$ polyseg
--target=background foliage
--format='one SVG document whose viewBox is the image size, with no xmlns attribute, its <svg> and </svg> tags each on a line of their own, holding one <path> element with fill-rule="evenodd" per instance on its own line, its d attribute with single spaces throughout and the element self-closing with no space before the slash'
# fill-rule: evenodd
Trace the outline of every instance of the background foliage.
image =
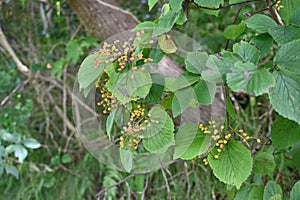
<svg viewBox="0 0 300 200">
<path fill-rule="evenodd" d="M 176 29 L 199 41 L 211 55 L 206 63 L 207 67 L 220 70 L 228 87 L 227 100 L 227 125 L 237 132 L 241 129 L 251 137 L 260 139 L 261 143 L 251 142 L 245 145 L 238 141 L 230 141 L 223 160 L 217 160 L 208 155 L 209 168 L 201 159 L 190 161 L 178 160 L 166 168 L 147 174 L 140 175 L 121 172 L 108 168 L 90 156 L 76 138 L 72 124 L 71 101 L 66 88 L 73 83 L 81 62 L 100 41 L 86 34 L 79 21 L 66 2 L 53 0 L 47 2 L 11 0 L 1 1 L 0 16 L 1 27 L 13 48 L 21 59 L 32 71 L 36 72 L 34 77 L 28 78 L 19 73 L 14 62 L 0 46 L 0 100 L 0 199 L 94 199 L 98 197 L 102 199 L 222 199 L 299 199 L 300 140 L 299 75 L 300 25 L 299 20 L 300 5 L 297 0 L 267 1 L 244 1 L 240 0 L 218 1 L 199 0 L 189 1 L 188 7 L 180 5 L 185 1 L 120 1 L 123 8 L 133 12 L 141 21 L 152 20 L 159 26 L 168 30 Z M 230 185 L 232 177 L 228 175 L 229 169 L 223 169 L 225 160 L 242 152 L 241 157 L 235 156 L 236 164 L 241 159 L 246 159 L 245 172 L 241 171 L 241 165 L 232 164 L 232 171 L 240 189 Z M 169 15 L 181 13 L 172 23 L 161 15 L 169 5 L 171 9 Z M 210 73 L 200 73 L 203 77 L 210 81 Z M 184 67 L 186 61 L 178 59 L 180 66 Z M 254 162 L 250 169 L 246 162 Z M 274 9 L 278 10 L 279 16 L 274 15 Z M 193 73 L 198 72 L 186 67 Z M 217 58 L 222 55 L 222 60 Z"/>
</svg>

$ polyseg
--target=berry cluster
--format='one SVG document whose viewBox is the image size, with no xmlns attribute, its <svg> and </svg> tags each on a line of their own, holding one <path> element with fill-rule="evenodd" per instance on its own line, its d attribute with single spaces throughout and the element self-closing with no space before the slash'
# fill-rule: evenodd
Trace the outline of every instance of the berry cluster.
<svg viewBox="0 0 300 200">
<path fill-rule="evenodd" d="M 139 31 L 141 32 L 136 32 L 136 36 L 135 40 L 134 37 L 130 37 L 125 41 L 123 42 L 119 40 L 114 40 L 113 44 L 109 44 L 105 41 L 103 45 L 99 50 L 94 52 L 94 54 L 98 54 L 103 55 L 104 59 L 100 59 L 99 57 L 94 58 L 95 66 L 93 67 L 97 68 L 102 64 L 108 64 L 112 62 L 118 61 L 119 68 L 118 66 L 117 71 L 121 71 L 127 67 L 125 66 L 129 66 L 129 63 L 143 59 L 143 54 L 141 53 L 133 53 L 139 44 L 141 42 L 135 42 L 137 41 L 141 41 L 142 39 L 142 35 L 146 33 L 145 32 L 144 30 Z M 144 62 L 152 62 L 153 60 L 154 59 L 148 58 L 144 58 Z M 153 40 L 150 40 L 146 43 L 151 44 L 155 43 L 154 42 Z"/>
<path fill-rule="evenodd" d="M 258 138 L 254 137 L 250 137 L 244 130 L 240 129 L 241 130 L 236 131 L 239 136 L 241 137 L 243 143 L 244 142 L 245 143 L 249 141 L 247 140 L 254 139 L 255 139 L 257 143 L 259 143 L 262 141 Z"/>
<path fill-rule="evenodd" d="M 117 105 L 117 100 L 114 96 L 107 88 L 105 85 L 108 80 L 106 79 L 101 79 L 97 81 L 96 87 L 97 87 L 99 92 L 101 96 L 100 101 L 97 102 L 97 106 L 100 106 L 105 109 L 101 112 L 104 114 L 109 114 Z"/>
</svg>

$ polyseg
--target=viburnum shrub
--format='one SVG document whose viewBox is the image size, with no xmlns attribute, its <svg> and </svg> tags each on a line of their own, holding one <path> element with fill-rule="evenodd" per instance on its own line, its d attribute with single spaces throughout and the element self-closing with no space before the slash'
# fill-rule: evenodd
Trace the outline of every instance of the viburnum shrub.
<svg viewBox="0 0 300 200">
<path fill-rule="evenodd" d="M 191 160 L 209 166 L 216 177 L 228 185 L 228 190 L 232 190 L 236 199 L 283 199 L 282 187 L 289 187 L 291 200 L 300 198 L 300 186 L 297 182 L 293 188 L 283 184 L 294 184 L 300 177 L 295 177 L 289 181 L 279 179 L 277 173 L 288 170 L 284 167 L 300 168 L 300 57 L 300 3 L 296 1 L 286 1 L 196 0 L 171 0 L 164 4 L 161 15 L 157 20 L 143 22 L 139 24 L 123 38 L 117 38 L 110 42 L 106 42 L 83 61 L 78 74 L 79 85 L 86 97 L 96 86 L 95 104 L 101 119 L 101 124 L 108 139 L 113 142 L 120 148 L 121 160 L 125 170 L 130 172 L 134 164 L 134 157 L 143 153 L 162 153 L 171 149 L 173 159 Z M 234 22 L 224 29 L 223 36 L 227 39 L 223 49 L 210 55 L 210 51 L 200 47 L 193 47 L 191 51 L 181 48 L 180 41 L 189 45 L 182 37 L 172 33 L 172 28 L 180 29 L 189 22 L 189 11 L 194 10 L 217 16 L 211 19 L 223 18 L 219 14 L 220 10 L 229 9 L 235 6 L 239 7 L 234 16 Z M 218 118 L 212 114 L 208 119 L 185 120 L 185 116 L 193 116 L 193 111 L 205 112 L 198 108 L 204 105 L 212 105 L 212 113 L 216 98 L 223 90 L 225 115 Z M 167 55 L 180 63 L 182 73 L 172 76 L 166 76 L 156 70 Z M 239 96 L 246 96 L 250 101 L 245 105 L 256 110 L 257 120 L 247 114 L 255 111 L 247 111 L 238 100 Z M 154 7 L 158 0 L 148 2 L 150 8 Z M 250 125 L 255 119 L 257 127 Z M 180 58 L 175 56 L 179 54 L 184 55 Z M 238 189 L 236 193 L 232 186 Z M 218 88 L 224 88 L 221 92 Z"/>
</svg>

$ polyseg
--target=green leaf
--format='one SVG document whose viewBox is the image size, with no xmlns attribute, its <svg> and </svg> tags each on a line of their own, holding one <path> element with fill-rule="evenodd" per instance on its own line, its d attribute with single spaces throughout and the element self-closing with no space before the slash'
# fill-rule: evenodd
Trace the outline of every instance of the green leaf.
<svg viewBox="0 0 300 200">
<path fill-rule="evenodd" d="M 269 30 L 268 33 L 272 36 L 275 41 L 281 45 L 285 44 L 294 40 L 296 40 L 300 38 L 300 28 L 293 27 L 287 26 L 289 27 L 285 27 L 283 26 L 277 25 Z"/>
<path fill-rule="evenodd" d="M 3 129 L 0 130 L 0 135 L 1 139 L 5 141 L 17 143 L 20 139 L 20 136 L 15 134 L 12 134 Z"/>
<path fill-rule="evenodd" d="M 163 52 L 167 54 L 174 53 L 177 51 L 177 47 L 174 42 L 171 36 L 167 34 L 162 34 L 164 35 L 159 36 L 158 40 L 158 44 L 160 48 Z"/>
<path fill-rule="evenodd" d="M 276 84 L 275 85 L 272 92 L 269 94 L 270 100 L 271 103 L 274 109 L 282 116 L 295 121 L 300 124 L 300 103 L 299 105 L 300 99 L 300 75 L 294 72 L 284 71 L 286 70 L 282 70 L 280 71 L 276 71 L 272 74 L 274 74 Z"/>
<path fill-rule="evenodd" d="M 36 149 L 40 147 L 41 145 L 38 141 L 32 138 L 28 138 L 26 139 L 25 139 L 21 142 L 23 143 L 25 147 L 32 149 Z"/>
<path fill-rule="evenodd" d="M 96 59 L 101 60 L 101 58 L 103 59 L 105 58 L 101 55 L 97 54 L 92 54 L 85 58 L 85 59 L 82 63 L 79 70 L 78 75 L 78 79 L 80 87 L 80 89 L 84 89 L 88 88 L 96 82 L 100 75 L 103 71 L 105 66 L 105 64 L 103 63 L 98 66 L 96 64 Z"/>
<path fill-rule="evenodd" d="M 264 58 L 266 56 L 270 54 L 270 51 L 273 44 L 273 41 L 272 36 L 271 38 L 269 34 L 259 34 L 261 35 L 254 36 L 250 41 L 250 43 L 254 44 L 260 51 L 260 58 Z"/>
<path fill-rule="evenodd" d="M 245 187 L 238 191 L 234 199 L 235 200 L 263 200 L 264 185 L 246 185 Z"/>
<path fill-rule="evenodd" d="M 243 62 L 251 62 L 255 64 L 257 64 L 259 60 L 260 56 L 260 53 L 258 49 L 252 45 L 251 45 L 248 43 L 243 41 L 242 40 L 240 44 L 235 44 L 233 47 L 233 52 L 237 54 L 241 57 Z"/>
<path fill-rule="evenodd" d="M 161 108 L 157 106 L 156 106 L 151 109 L 149 113 L 150 114 L 149 123 L 150 121 L 150 126 L 144 125 L 147 127 L 144 131 L 144 135 L 143 144 L 146 150 L 147 150 L 152 153 L 160 152 L 164 152 L 165 151 L 171 146 L 174 144 L 174 125 L 172 120 L 168 114 Z"/>
<path fill-rule="evenodd" d="M 154 29 L 152 36 L 154 37 L 170 31 L 176 22 L 176 21 L 178 17 L 178 13 L 173 11 L 168 11 L 166 15 L 162 16 L 159 20 L 158 25 L 156 29 Z"/>
<path fill-rule="evenodd" d="M 292 188 L 291 192 L 290 193 L 290 200 L 299 200 L 300 198 L 300 181 L 299 181 L 297 182 L 296 182 Z"/>
<path fill-rule="evenodd" d="M 215 83 L 211 83 L 206 81 L 202 79 L 201 78 L 193 87 L 195 93 L 196 99 L 198 103 L 206 105 L 208 104 L 212 104 L 215 97 L 216 91 L 216 85 Z"/>
<path fill-rule="evenodd" d="M 199 155 L 205 154 L 208 150 L 211 144 L 211 136 L 207 134 L 205 134 L 198 128 L 198 124 L 187 123 L 180 127 L 176 135 L 175 142 L 175 148 L 174 159 L 180 158 L 185 160 L 189 160 L 194 158 Z"/>
<path fill-rule="evenodd" d="M 174 92 L 175 91 L 188 87 L 189 87 L 198 81 L 199 81 L 200 77 L 201 76 L 191 73 L 187 72 L 183 72 L 180 76 L 178 76 L 170 86 L 169 89 Z"/>
<path fill-rule="evenodd" d="M 276 149 L 286 149 L 290 147 L 300 141 L 300 125 L 297 123 L 293 121 L 278 115 L 272 125 L 271 132 L 271 137 L 272 143 Z"/>
<path fill-rule="evenodd" d="M 116 110 L 117 109 L 115 109 L 111 111 L 106 120 L 106 132 L 108 136 L 109 140 L 111 140 L 111 133 L 113 126 L 115 118 Z"/>
<path fill-rule="evenodd" d="M 229 115 L 232 119 L 236 119 L 236 113 L 230 98 L 227 94 L 226 101 L 226 110 Z"/>
<path fill-rule="evenodd" d="M 291 17 L 290 22 L 292 24 L 298 26 L 300 26 L 300 7 L 297 8 L 297 9 Z"/>
<path fill-rule="evenodd" d="M 154 6 L 155 6 L 158 1 L 159 0 L 148 0 L 149 11 L 151 11 Z"/>
<path fill-rule="evenodd" d="M 170 5 L 171 9 L 175 12 L 179 12 L 182 8 L 182 3 L 185 1 L 183 0 L 170 0 Z"/>
<path fill-rule="evenodd" d="M 22 163 L 23 163 L 24 159 L 27 157 L 28 153 L 28 152 L 22 145 L 18 144 L 17 144 L 15 149 L 14 154 L 18 159 L 19 162 Z"/>
<path fill-rule="evenodd" d="M 143 30 L 145 31 L 148 30 L 152 31 L 153 30 L 156 28 L 157 28 L 157 24 L 151 21 L 147 21 L 140 23 L 137 25 L 136 26 L 136 27 L 131 30 L 135 32 Z"/>
<path fill-rule="evenodd" d="M 115 87 L 113 91 L 111 91 L 116 97 L 119 100 L 123 103 L 125 103 L 127 101 L 126 98 L 145 98 L 148 94 L 152 85 L 152 80 L 150 75 L 148 71 L 138 69 L 136 70 L 130 70 L 120 75 L 116 82 Z M 124 101 L 124 96 L 125 98 L 125 102 Z"/>
<path fill-rule="evenodd" d="M 132 168 L 133 160 L 133 153 L 127 150 L 119 148 L 121 149 L 119 149 L 120 151 L 120 157 L 122 165 L 126 172 L 130 172 Z"/>
<path fill-rule="evenodd" d="M 179 12 L 178 17 L 176 21 L 176 24 L 179 25 L 183 25 L 188 19 L 185 12 L 183 12 L 185 11 L 181 9 Z"/>
<path fill-rule="evenodd" d="M 70 154 L 68 153 L 65 154 L 64 153 L 61 159 L 62 163 L 66 164 L 71 162 L 72 160 L 72 158 Z"/>
<path fill-rule="evenodd" d="M 281 198 L 278 199 L 282 199 L 282 188 L 281 190 L 280 184 L 279 186 L 276 182 L 272 181 L 268 181 L 268 182 L 265 187 L 264 191 L 263 200 L 270 200 L 270 199 L 278 196 L 279 194 L 281 197 Z"/>
<path fill-rule="evenodd" d="M 237 141 L 230 140 L 221 153 L 218 159 L 215 159 L 213 155 L 218 154 L 215 147 L 213 151 L 208 157 L 208 161 L 210 165 L 213 170 L 214 175 L 221 181 L 231 185 L 235 185 L 239 189 L 242 183 L 247 179 L 251 172 L 252 168 L 252 161 L 251 152 L 247 148 Z"/>
<path fill-rule="evenodd" d="M 281 0 L 280 3 L 280 5 L 284 6 L 284 8 L 279 10 L 279 13 L 282 18 L 286 23 L 287 24 L 289 24 L 291 16 L 295 13 L 296 9 L 300 7 L 300 1 L 294 0 Z"/>
<path fill-rule="evenodd" d="M 206 64 L 207 61 L 209 57 L 207 53 L 205 52 L 201 52 L 197 51 L 195 52 L 188 52 L 187 54 L 187 58 L 185 60 L 186 68 L 189 72 L 197 74 L 201 74 L 202 70 L 205 68 Z"/>
<path fill-rule="evenodd" d="M 258 152 L 257 154 L 256 152 L 254 159 L 254 163 L 253 172 L 256 174 L 265 174 L 270 173 L 274 171 L 276 165 L 274 159 L 273 155 L 271 153 L 265 152 Z"/>
<path fill-rule="evenodd" d="M 233 40 L 235 39 L 242 34 L 245 30 L 246 26 L 245 27 L 245 23 L 246 22 L 242 21 L 237 25 L 231 25 L 227 26 L 223 33 L 224 37 L 228 39 L 233 39 Z"/>
<path fill-rule="evenodd" d="M 72 64 L 76 64 L 79 61 L 80 57 L 83 53 L 82 49 L 79 44 L 78 40 L 73 40 L 69 42 L 66 47 L 66 51 L 67 53 L 66 58 L 68 61 L 72 61 L 74 63 Z"/>
<path fill-rule="evenodd" d="M 161 106 L 166 110 L 171 109 L 172 107 L 172 102 L 174 95 L 174 93 L 170 93 L 164 97 L 161 102 Z"/>
<path fill-rule="evenodd" d="M 268 30 L 276 26 L 277 26 L 276 22 L 271 18 L 265 15 L 261 14 L 256 14 L 254 15 L 248 19 L 246 21 L 247 26 L 252 29 L 260 33 L 264 33 L 268 32 Z"/>
<path fill-rule="evenodd" d="M 172 108 L 173 116 L 174 118 L 181 114 L 183 112 L 194 102 L 195 102 L 195 97 L 194 91 L 192 87 L 189 87 L 185 88 L 178 90 L 174 93 L 174 96 L 172 102 Z"/>
<path fill-rule="evenodd" d="M 5 166 L 5 170 L 7 174 L 11 174 L 17 178 L 18 179 L 19 178 L 19 174 L 18 170 L 15 166 L 6 164 Z"/>
<path fill-rule="evenodd" d="M 299 63 L 300 61 L 300 54 L 297 52 L 300 52 L 300 40 L 296 40 L 282 46 L 277 53 L 274 58 L 274 63 L 278 65 L 280 69 L 284 69 L 289 70 L 292 72 L 297 72 L 299 75 L 300 71 Z"/>
<path fill-rule="evenodd" d="M 271 87 L 273 87 L 275 83 L 274 77 L 272 75 L 269 71 L 262 67 L 258 68 L 252 63 L 247 63 L 237 62 L 232 70 L 232 73 L 228 73 L 227 76 L 227 82 L 230 88 L 234 91 L 238 91 L 243 90 L 248 93 L 255 93 L 256 97 L 264 93 L 268 93 Z"/>
<path fill-rule="evenodd" d="M 153 83 L 148 94 L 143 101 L 143 102 L 147 102 L 152 104 L 156 104 L 160 102 L 160 100 L 162 97 L 164 89 L 165 82 L 164 80 L 164 76 L 160 74 L 156 73 L 152 73 L 154 74 L 150 74 L 151 78 Z"/>
<path fill-rule="evenodd" d="M 206 63 L 206 66 L 202 72 L 202 76 L 204 80 L 217 83 L 219 82 L 226 81 L 226 75 L 229 71 L 239 59 L 235 54 L 231 53 L 225 51 L 224 53 L 223 51 L 221 58 L 218 58 L 218 57 L 214 55 L 210 55 Z"/>
<path fill-rule="evenodd" d="M 200 6 L 206 7 L 217 8 L 221 5 L 223 5 L 224 1 L 225 0 L 195 0 L 194 2 Z"/>
</svg>

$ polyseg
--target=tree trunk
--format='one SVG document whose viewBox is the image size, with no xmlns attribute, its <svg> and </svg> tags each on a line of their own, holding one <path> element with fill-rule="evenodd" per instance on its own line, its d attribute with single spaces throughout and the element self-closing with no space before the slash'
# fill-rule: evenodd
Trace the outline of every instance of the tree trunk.
<svg viewBox="0 0 300 200">
<path fill-rule="evenodd" d="M 117 3 L 113 0 L 67 0 L 68 4 L 77 15 L 80 20 L 86 29 L 91 35 L 100 39 L 100 40 L 104 40 L 114 35 L 133 28 L 139 23 L 138 19 L 132 14 L 120 8 Z M 173 77 L 177 77 L 182 73 L 182 69 L 178 65 L 178 64 L 169 58 L 165 56 L 162 60 L 157 66 L 156 70 L 166 76 Z"/>
<path fill-rule="evenodd" d="M 139 22 L 137 18 L 129 12 L 126 11 L 120 8 L 116 2 L 112 0 L 67 0 L 68 4 L 77 15 L 80 20 L 88 32 L 93 36 L 103 40 L 111 36 L 124 31 L 134 28 Z"/>
</svg>

